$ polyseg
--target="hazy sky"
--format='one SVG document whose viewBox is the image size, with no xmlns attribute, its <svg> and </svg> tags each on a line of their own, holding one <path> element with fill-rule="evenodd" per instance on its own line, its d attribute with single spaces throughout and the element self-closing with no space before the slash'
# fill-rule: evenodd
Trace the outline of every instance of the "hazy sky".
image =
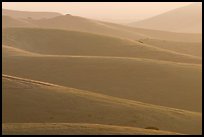
<svg viewBox="0 0 204 137">
<path fill-rule="evenodd" d="M 123 23 L 140 20 L 146 18 L 157 15 L 170 10 L 187 5 L 191 4 L 193 2 L 16 2 L 3 2 L 2 4 L 2 8 L 9 9 L 17 10 L 36 11 L 49 11 L 58 12 L 64 14 L 68 13 L 74 15 L 91 18 L 109 21 L 114 21 Z"/>
</svg>

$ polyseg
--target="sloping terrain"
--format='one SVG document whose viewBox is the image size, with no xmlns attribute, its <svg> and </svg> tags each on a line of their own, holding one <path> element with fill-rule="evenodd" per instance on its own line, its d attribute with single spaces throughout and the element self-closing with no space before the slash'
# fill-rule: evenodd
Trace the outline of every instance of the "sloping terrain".
<svg viewBox="0 0 204 137">
<path fill-rule="evenodd" d="M 108 125 L 97 124 L 79 123 L 14 123 L 15 124 L 11 123 L 7 124 L 3 124 L 3 135 L 52 135 L 181 135 L 178 133 L 165 131 L 157 130 L 152 130 L 139 128 L 131 127 L 118 126 Z"/>
<path fill-rule="evenodd" d="M 152 39 L 141 39 L 143 40 L 138 40 L 140 41 L 147 44 L 161 48 L 170 50 L 184 54 L 187 54 L 199 57 L 201 58 L 202 56 L 202 41 L 201 43 L 191 42 L 178 42 L 162 40 Z"/>
<path fill-rule="evenodd" d="M 37 25 L 42 28 L 49 28 L 71 30 L 87 32 L 93 33 L 106 35 L 109 36 L 114 36 L 127 38 L 138 39 L 147 37 L 142 35 L 144 34 L 140 34 L 135 31 L 131 31 L 124 29 L 120 29 L 119 27 L 115 28 L 96 20 L 89 19 L 77 16 L 73 16 L 69 14 L 61 16 L 60 16 L 53 18 L 41 20 L 31 20 L 31 22 L 36 24 Z"/>
<path fill-rule="evenodd" d="M 201 34 L 194 34 L 176 33 L 172 33 L 175 35 L 171 35 L 173 34 L 169 32 L 150 30 L 140 29 L 135 29 L 131 27 L 116 24 L 93 20 L 75 16 L 69 15 L 63 15 L 65 16 L 61 16 L 49 19 L 32 21 L 34 23 L 43 28 L 52 28 L 81 31 L 94 33 L 107 35 L 108 36 L 114 36 L 132 39 L 138 40 L 138 39 L 150 37 L 150 38 L 154 38 L 170 40 L 177 41 L 201 41 Z M 144 32 L 148 31 L 148 33 Z"/>
<path fill-rule="evenodd" d="M 3 106 L 2 117 L 3 134 L 99 134 L 132 134 L 141 135 L 180 134 L 202 134 L 202 38 L 202 34 L 168 32 L 156 30 L 141 29 L 74 16 L 69 14 L 65 15 L 60 15 L 57 13 L 52 13 L 12 11 L 2 10 L 6 16 L 2 16 L 2 97 Z M 192 28 L 186 29 L 184 25 L 178 31 L 188 31 Z M 148 127 L 160 130 L 144 129 Z"/>
<path fill-rule="evenodd" d="M 142 28 L 160 30 L 177 32 L 190 33 L 202 33 L 202 4 L 200 1 L 199 3 L 195 3 L 187 6 L 172 10 L 157 16 L 140 21 L 132 23 L 130 23 L 130 26 L 138 27 Z"/>
<path fill-rule="evenodd" d="M 9 46 L 3 45 L 2 46 L 2 57 L 13 56 L 36 56 L 41 54 L 39 54 L 27 51 L 17 48 Z"/>
<path fill-rule="evenodd" d="M 128 57 L 135 57 L 153 59 L 171 61 L 175 62 L 192 63 L 200 64 L 201 62 L 200 58 L 175 52 L 145 44 L 140 42 L 123 39 L 101 35 L 99 35 L 88 33 L 74 31 L 70 31 L 51 29 L 40 29 L 18 28 L 6 28 L 8 29 L 3 29 L 2 42 L 5 45 L 10 46 L 31 52 L 44 54 L 65 55 L 69 55 L 92 56 L 105 56 Z"/>
<path fill-rule="evenodd" d="M 196 42 L 201 42 L 202 40 L 202 35 L 200 34 L 196 34 L 176 33 L 161 31 L 142 29 L 140 29 L 112 23 L 110 23 L 94 20 L 89 19 L 76 16 L 68 15 L 63 15 L 59 16 L 47 19 L 39 19 L 37 20 L 28 18 L 28 19 L 17 18 L 13 18 L 11 17 L 13 16 L 9 16 L 11 19 L 7 20 L 4 18 L 2 18 L 4 26 L 5 27 L 17 27 L 19 26 L 12 22 L 14 21 L 9 21 L 12 19 L 16 22 L 19 22 L 15 20 L 21 20 L 28 23 L 33 25 L 30 27 L 47 28 L 62 29 L 80 31 L 92 33 L 101 34 L 108 36 L 120 37 L 123 38 L 135 40 L 147 38 L 153 38 L 167 40 L 175 41 Z M 28 27 L 28 25 L 22 26 L 22 24 L 21 23 L 21 27 Z"/>
<path fill-rule="evenodd" d="M 45 81 L 62 85 L 91 91 L 124 98 L 141 101 L 154 104 L 172 107 L 196 111 L 201 111 L 201 76 L 202 70 L 201 65 L 189 64 L 182 64 L 183 59 L 188 60 L 193 57 L 179 54 L 175 54 L 166 50 L 144 45 L 143 43 L 129 41 L 127 40 L 86 33 L 71 31 L 67 31 L 47 29 L 12 29 L 3 29 L 3 55 L 3 72 L 7 74 L 25 77 L 38 80 Z M 174 61 L 175 57 L 177 62 L 171 62 L 161 61 L 168 59 Z M 193 60 L 198 58 L 194 57 Z M 27 56 L 25 57 L 25 52 Z"/>
<path fill-rule="evenodd" d="M 102 23 L 109 26 L 110 27 L 112 27 L 116 29 L 127 30 L 125 31 L 135 32 L 142 35 L 147 38 L 162 40 L 174 41 L 179 42 L 202 42 L 202 34 L 196 33 L 182 33 L 166 31 L 156 30 L 140 28 L 136 28 L 123 25 L 115 24 L 114 23 L 100 22 Z M 138 40 L 138 39 L 128 37 L 131 39 Z"/>
<path fill-rule="evenodd" d="M 150 126 L 156 127 L 161 130 L 165 130 L 183 133 L 186 134 L 201 134 L 201 114 L 193 112 L 170 108 L 152 105 L 139 102 L 135 101 L 128 100 L 95 93 L 61 86 L 48 83 L 47 82 L 37 81 L 21 78 L 5 75 L 3 75 L 3 123 L 26 123 L 31 123 L 31 127 L 36 125 L 32 125 L 33 121 L 35 123 L 87 123 L 124 126 L 139 127 L 144 128 Z M 24 130 L 25 126 L 26 125 L 22 124 L 22 126 L 17 128 Z M 15 132 L 15 124 L 14 124 L 13 128 Z M 144 133 L 147 131 L 141 129 Z M 153 132 L 152 129 L 148 131 Z M 48 127 L 53 125 L 49 124 Z M 154 134 L 157 134 L 156 130 Z"/>
<path fill-rule="evenodd" d="M 202 67 L 199 65 L 182 64 L 151 60 L 132 58 L 134 59 L 128 58 L 101 57 L 81 56 L 31 56 L 21 56 L 17 57 L 5 57 L 3 61 L 3 73 L 38 80 L 45 81 L 61 85 L 77 88 L 118 97 L 141 101 L 154 104 L 178 108 L 196 111 L 201 111 L 202 93 L 202 79 Z"/>
<path fill-rule="evenodd" d="M 22 11 L 12 10 L 6 9 L 2 9 L 2 15 L 9 16 L 13 18 L 17 18 L 26 19 L 26 18 L 39 19 L 52 18 L 57 16 L 61 16 L 62 14 L 54 12 L 36 12 Z"/>
<path fill-rule="evenodd" d="M 21 19 L 16 19 L 12 18 L 9 16 L 4 16 L 3 14 L 2 19 L 2 28 L 15 27 L 27 27 L 30 28 L 35 27 L 37 26 L 25 20 Z"/>
</svg>

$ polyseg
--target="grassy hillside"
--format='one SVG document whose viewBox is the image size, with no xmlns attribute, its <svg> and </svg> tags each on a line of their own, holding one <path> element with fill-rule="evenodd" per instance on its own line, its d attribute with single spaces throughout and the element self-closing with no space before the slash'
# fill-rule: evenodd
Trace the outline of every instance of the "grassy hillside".
<svg viewBox="0 0 204 137">
<path fill-rule="evenodd" d="M 185 134 L 202 134 L 202 51 L 202 34 L 186 33 L 180 33 L 134 28 L 122 25 L 89 19 L 70 15 L 61 15 L 57 13 L 13 11 L 2 9 L 2 103 L 2 134 L 97 134 L 134 134 L 138 135 Z M 196 20 L 190 20 L 191 23 Z"/>
<path fill-rule="evenodd" d="M 124 58 L 80 56 L 30 56 L 21 56 L 17 57 L 6 57 L 2 60 L 3 64 L 3 73 L 37 80 L 45 81 L 61 85 L 77 88 L 118 97 L 141 101 L 154 104 L 178 108 L 196 111 L 201 111 L 202 93 L 202 67 L 199 65 L 194 65 L 157 61 L 153 60 Z"/>
<path fill-rule="evenodd" d="M 134 41 L 101 35 L 99 35 L 74 31 L 70 31 L 50 29 L 39 29 L 17 28 L 8 28 L 3 30 L 2 43 L 5 45 L 10 46 L 31 52 L 45 54 L 66 55 L 70 55 L 105 56 L 133 57 L 144 58 L 162 60 L 178 62 L 189 63 L 193 63 L 200 64 L 201 60 L 200 58 L 188 55 L 183 55 L 183 54 L 156 47 L 135 41 Z"/>
<path fill-rule="evenodd" d="M 165 130 L 189 134 L 201 134 L 201 114 L 193 112 L 157 106 L 147 104 L 139 102 L 123 99 L 113 97 L 100 94 L 96 94 L 88 91 L 84 91 L 76 89 L 30 80 L 11 76 L 3 75 L 3 123 L 28 123 L 28 125 L 33 126 L 32 123 L 46 123 L 48 128 L 53 125 L 48 123 L 86 123 L 101 124 L 139 127 L 144 128 L 149 126 L 153 126 L 158 128 L 161 130 Z M 21 130 L 26 127 L 22 125 Z M 95 126 L 97 130 L 100 126 Z M 79 127 L 83 128 L 83 124 Z M 14 124 L 13 128 L 15 129 L 15 124 Z M 101 127 L 102 129 L 105 127 Z M 140 130 L 144 132 L 146 131 Z"/>
<path fill-rule="evenodd" d="M 3 124 L 3 135 L 51 135 L 100 135 L 181 135 L 178 133 L 165 131 L 157 130 L 152 130 L 139 128 L 131 127 L 120 126 L 106 125 L 98 124 L 80 123 L 11 123 L 7 124 Z"/>
<path fill-rule="evenodd" d="M 144 43 L 150 44 L 150 45 L 165 49 L 171 50 L 174 51 L 185 54 L 187 54 L 199 57 L 201 58 L 202 56 L 202 43 L 190 42 L 178 42 L 162 40 L 152 39 L 143 39 L 138 41 L 142 41 Z"/>
</svg>

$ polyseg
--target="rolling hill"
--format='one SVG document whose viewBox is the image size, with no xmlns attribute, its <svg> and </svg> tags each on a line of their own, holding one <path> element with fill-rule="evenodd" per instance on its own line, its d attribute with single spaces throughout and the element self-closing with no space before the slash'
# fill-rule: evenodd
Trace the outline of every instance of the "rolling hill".
<svg viewBox="0 0 204 137">
<path fill-rule="evenodd" d="M 180 42 L 170 41 L 154 39 L 140 39 L 142 40 L 138 40 L 144 43 L 149 44 L 153 46 L 160 47 L 158 48 L 166 49 L 181 53 L 195 56 L 202 58 L 202 43 L 194 42 Z"/>
<path fill-rule="evenodd" d="M 123 39 L 121 39 L 114 37 L 107 36 L 81 32 L 52 29 L 44 29 L 12 28 L 7 28 L 3 29 L 2 42 L 5 45 L 10 46 L 31 52 L 43 54 L 62 55 L 68 55 L 91 56 L 102 56 L 125 57 L 134 57 L 152 59 L 163 60 L 168 61 L 188 63 L 193 63 L 200 64 L 202 60 L 198 57 L 184 54 L 156 47 L 135 41 Z"/>
<path fill-rule="evenodd" d="M 15 27 L 21 27 L 32 28 L 37 26 L 25 20 L 21 19 L 15 19 L 9 16 L 4 16 L 3 14 L 2 19 L 2 28 Z"/>
<path fill-rule="evenodd" d="M 52 18 L 57 16 L 61 16 L 62 14 L 54 12 L 38 12 L 22 11 L 12 10 L 6 9 L 2 9 L 2 15 L 7 16 L 9 16 L 13 18 L 19 19 L 19 18 L 23 19 L 30 18 L 35 19 L 39 19 Z"/>
<path fill-rule="evenodd" d="M 135 59 L 107 57 L 65 56 L 66 57 L 54 56 L 21 56 L 17 57 L 4 57 L 2 70 L 4 74 L 7 74 L 37 80 L 44 81 L 70 87 L 86 90 L 118 97 L 134 100 L 155 104 L 165 106 L 201 112 L 202 108 L 202 67 L 198 65 L 179 64 L 173 63 L 155 61 L 143 59 Z"/>
<path fill-rule="evenodd" d="M 175 32 L 190 33 L 202 33 L 202 3 L 200 2 L 198 3 L 196 3 L 186 6 L 173 10 L 167 12 L 157 16 L 140 21 L 131 23 L 129 25 L 134 27 L 141 28 L 151 29 L 169 31 Z"/>
<path fill-rule="evenodd" d="M 104 34 L 104 35 L 121 37 L 125 38 L 138 40 L 138 39 L 150 37 L 151 38 L 165 39 L 166 40 L 181 41 L 186 37 L 190 38 L 189 39 L 185 39 L 185 41 L 201 41 L 201 35 L 199 34 L 195 34 L 175 33 L 173 36 L 171 32 L 157 31 L 151 29 L 149 30 L 143 29 L 138 31 L 138 29 L 135 29 L 131 27 L 116 24 L 93 20 L 71 15 L 67 14 L 69 15 L 60 16 L 53 18 L 42 20 L 40 20 L 32 21 L 36 24 L 41 27 L 46 28 L 52 28 L 72 30 L 88 32 L 100 34 Z M 148 33 L 144 32 L 148 31 Z"/>
<path fill-rule="evenodd" d="M 14 56 L 38 56 L 41 54 L 34 53 L 20 49 L 17 48 L 4 45 L 2 45 L 2 57 L 5 58 L 3 57 Z"/>
<path fill-rule="evenodd" d="M 3 40 L 3 73 L 37 80 L 44 81 L 66 86 L 105 94 L 160 105 L 196 111 L 201 111 L 201 86 L 201 81 L 202 68 L 201 64 L 198 64 L 181 63 L 187 61 L 198 61 L 199 57 L 193 57 L 172 52 L 162 49 L 149 46 L 142 43 L 130 41 L 123 39 L 73 31 L 68 31 L 48 29 L 33 29 L 11 28 L 9 29 L 3 29 Z M 157 99 L 158 95 L 161 99 Z"/>
<path fill-rule="evenodd" d="M 53 84 L 16 77 L 5 75 L 3 75 L 3 117 L 4 127 L 10 123 L 27 123 L 27 129 L 31 126 L 35 130 L 36 125 L 31 123 L 47 123 L 47 128 L 54 127 L 52 123 L 62 123 L 66 123 L 70 126 L 75 129 L 77 124 L 79 129 L 88 128 L 92 127 L 96 130 L 102 129 L 110 127 L 109 131 L 117 130 L 117 126 L 112 126 L 110 125 L 128 126 L 132 127 L 132 132 L 139 133 L 147 133 L 155 132 L 156 135 L 163 132 L 148 130 L 135 130 L 133 127 L 137 127 L 144 128 L 150 126 L 158 127 L 161 130 L 165 130 L 187 134 L 201 134 L 201 114 L 193 112 L 170 108 L 152 105 L 139 102 L 109 96 L 71 88 Z M 25 124 L 21 124 L 20 130 L 26 130 Z M 103 124 L 111 126 L 101 126 L 96 124 Z M 41 125 L 37 124 L 37 128 L 44 125 Z M 13 124 L 13 128 L 15 132 L 15 124 Z M 84 125 L 79 123 L 89 123 Z M 61 124 L 61 128 L 63 129 L 63 124 Z M 57 130 L 61 130 L 59 126 Z M 131 129 L 127 127 L 127 131 Z M 76 123 L 74 124 L 68 124 L 70 123 Z M 44 131 L 46 133 L 46 127 Z"/>
<path fill-rule="evenodd" d="M 56 13 L 18 11 L 2 10 L 2 97 L 2 131 L 4 135 L 11 134 L 64 134 L 91 134 L 134 134 L 138 135 L 185 134 L 202 134 L 202 34 L 198 33 L 182 33 L 187 31 L 200 30 L 194 26 L 200 26 L 195 22 L 200 22 L 199 17 L 192 15 L 197 14 L 199 9 L 195 9 L 196 5 L 190 5 L 167 13 L 157 17 L 169 21 L 164 27 L 171 29 L 176 29 L 171 26 L 176 25 L 165 18 L 171 19 L 182 16 L 183 22 L 187 19 L 187 15 L 183 15 L 187 10 L 192 19 L 181 25 L 177 32 L 171 32 L 131 27 L 117 24 L 94 20 L 71 15 L 63 15 Z M 160 130 L 145 129 L 148 127 L 152 127 Z M 157 24 L 165 22 L 158 22 L 156 17 Z M 190 12 L 192 10 L 196 12 Z"/>
<path fill-rule="evenodd" d="M 26 19 L 12 18 L 13 17 L 9 16 L 12 20 L 7 20 L 4 18 L 2 18 L 4 26 L 5 27 L 17 27 L 14 22 L 19 22 L 19 20 L 21 20 L 32 25 L 31 27 L 59 29 L 71 30 L 78 31 L 100 34 L 108 36 L 111 36 L 123 38 L 135 40 L 147 38 L 153 38 L 167 40 L 175 41 L 196 42 L 201 42 L 202 40 L 202 35 L 200 34 L 194 34 L 176 33 L 161 31 L 142 29 L 140 29 L 117 24 L 104 22 L 75 16 L 68 14 L 69 15 L 64 15 L 58 16 L 51 18 L 34 20 L 36 19 Z M 24 26 L 20 25 L 23 27 L 27 27 L 27 25 Z"/>
<path fill-rule="evenodd" d="M 111 27 L 119 29 L 126 30 L 133 32 L 135 32 L 144 36 L 147 38 L 153 39 L 164 40 L 180 42 L 202 42 L 202 34 L 196 33 L 182 33 L 166 31 L 156 30 L 140 28 L 138 28 L 122 25 L 112 23 L 102 22 L 103 23 Z M 131 38 L 134 39 L 136 38 Z"/>
<path fill-rule="evenodd" d="M 3 124 L 3 135 L 52 135 L 101 135 L 182 135 L 178 133 L 158 130 L 152 130 L 139 128 L 131 127 L 119 126 L 107 125 L 99 124 L 79 123 L 11 123 L 7 124 Z"/>
</svg>

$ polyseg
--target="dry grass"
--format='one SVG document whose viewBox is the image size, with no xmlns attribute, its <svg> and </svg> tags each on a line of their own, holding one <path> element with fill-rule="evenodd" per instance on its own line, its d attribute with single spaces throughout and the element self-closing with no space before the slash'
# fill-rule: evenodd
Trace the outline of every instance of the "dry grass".
<svg viewBox="0 0 204 137">
<path fill-rule="evenodd" d="M 194 63 L 199 64 L 203 61 L 200 58 L 188 55 L 183 55 L 183 54 L 164 49 L 141 43 L 133 41 L 106 36 L 93 34 L 89 33 L 85 33 L 73 31 L 68 31 L 48 29 L 44 29 L 12 28 L 7 29 L 3 29 L 2 43 L 5 45 L 24 50 L 31 52 L 44 54 L 65 55 L 69 55 L 92 56 L 102 56 L 125 57 L 134 57 L 152 59 L 170 61 L 188 63 Z"/>
<path fill-rule="evenodd" d="M 152 125 L 158 126 L 161 130 L 165 130 L 188 134 L 201 134 L 201 114 L 193 112 L 182 110 L 159 106 L 144 103 L 100 94 L 95 93 L 61 86 L 51 84 L 32 80 L 15 77 L 7 76 L 3 75 L 3 123 L 96 123 L 101 124 L 126 126 L 137 127 L 143 128 Z"/>
<path fill-rule="evenodd" d="M 141 128 L 129 127 L 120 126 L 106 125 L 98 124 L 80 123 L 12 123 L 8 124 L 3 124 L 3 135 L 181 135 L 181 134 L 173 132 L 164 131 L 146 130 Z"/>
</svg>

